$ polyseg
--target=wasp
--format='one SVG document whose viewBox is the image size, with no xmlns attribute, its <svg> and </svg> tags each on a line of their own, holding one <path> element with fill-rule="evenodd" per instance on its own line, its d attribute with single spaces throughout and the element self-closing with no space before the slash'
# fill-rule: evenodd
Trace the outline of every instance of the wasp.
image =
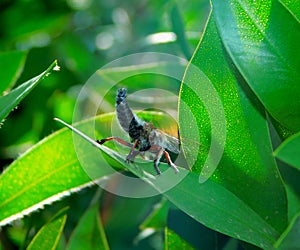
<svg viewBox="0 0 300 250">
<path fill-rule="evenodd" d="M 179 154 L 179 148 L 180 142 L 178 138 L 172 136 L 167 134 L 160 130 L 154 127 L 152 123 L 144 121 L 134 114 L 127 101 L 127 88 L 119 88 L 117 92 L 116 101 L 116 113 L 118 122 L 120 126 L 125 132 L 129 134 L 132 143 L 127 142 L 122 139 L 118 137 L 110 137 L 96 141 L 97 143 L 102 144 L 108 141 L 114 140 L 120 144 L 125 146 L 130 147 L 130 151 L 126 158 L 127 163 L 133 162 L 135 157 L 140 154 L 143 157 L 146 151 L 151 153 L 155 155 L 154 163 L 154 167 L 158 175 L 162 174 L 161 173 L 159 166 L 160 161 L 162 156 L 164 155 L 166 159 L 169 166 L 174 169 L 175 173 L 179 172 L 177 166 L 173 163 L 167 150 L 168 150 L 174 153 Z"/>
</svg>

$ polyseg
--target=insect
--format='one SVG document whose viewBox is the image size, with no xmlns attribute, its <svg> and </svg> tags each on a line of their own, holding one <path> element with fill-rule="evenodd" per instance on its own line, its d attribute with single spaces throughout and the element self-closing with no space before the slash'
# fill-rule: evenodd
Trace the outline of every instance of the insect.
<svg viewBox="0 0 300 250">
<path fill-rule="evenodd" d="M 178 138 L 171 136 L 156 128 L 149 122 L 144 121 L 134 114 L 129 105 L 126 98 L 127 96 L 127 89 L 123 88 L 119 88 L 117 93 L 116 100 L 116 113 L 118 121 L 120 126 L 125 132 L 129 134 L 132 143 L 127 142 L 122 139 L 118 137 L 110 137 L 96 141 L 97 143 L 102 144 L 108 141 L 114 140 L 119 143 L 128 147 L 130 147 L 130 151 L 126 158 L 126 162 L 133 162 L 135 157 L 140 154 L 143 158 L 145 152 L 152 152 L 155 156 L 154 163 L 154 167 L 158 175 L 162 174 L 161 173 L 159 166 L 160 161 L 162 156 L 164 155 L 166 159 L 169 166 L 174 169 L 175 173 L 178 173 L 179 171 L 177 167 L 172 161 L 169 154 L 166 150 L 168 150 L 177 154 L 179 153 L 179 146 L 180 142 Z"/>
</svg>

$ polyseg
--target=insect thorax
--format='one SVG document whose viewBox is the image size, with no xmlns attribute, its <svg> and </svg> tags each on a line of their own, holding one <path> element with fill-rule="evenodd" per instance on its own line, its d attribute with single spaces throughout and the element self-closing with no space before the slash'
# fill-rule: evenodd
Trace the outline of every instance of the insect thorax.
<svg viewBox="0 0 300 250">
<path fill-rule="evenodd" d="M 137 120 L 134 118 L 133 118 L 130 124 L 129 129 L 129 135 L 133 141 L 134 141 L 138 140 L 136 146 L 139 151 L 145 151 L 150 149 L 151 145 L 149 140 L 150 130 L 150 126 L 148 123 L 144 122 L 142 123 Z"/>
</svg>

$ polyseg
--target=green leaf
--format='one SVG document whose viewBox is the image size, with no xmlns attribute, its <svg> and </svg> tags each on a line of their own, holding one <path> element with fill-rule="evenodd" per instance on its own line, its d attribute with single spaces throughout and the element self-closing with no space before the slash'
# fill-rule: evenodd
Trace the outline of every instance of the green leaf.
<svg viewBox="0 0 300 250">
<path fill-rule="evenodd" d="M 39 249 L 52 250 L 56 249 L 57 246 L 65 224 L 67 217 L 66 213 L 67 209 L 68 208 L 63 208 L 65 209 L 60 210 L 50 221 L 41 228 L 30 243 L 27 248 L 27 250 L 32 250 Z"/>
<path fill-rule="evenodd" d="M 222 41 L 235 65 L 248 84 L 271 115 L 283 125 L 294 131 L 300 131 L 300 104 L 299 100 L 300 92 L 299 75 L 300 61 L 300 57 L 295 55 L 300 55 L 300 28 L 299 21 L 278 1 L 264 1 L 252 2 L 244 0 L 240 1 L 220 1 L 212 0 L 215 13 L 217 27 Z"/>
<path fill-rule="evenodd" d="M 300 132 L 290 137 L 286 140 L 275 150 L 274 154 L 277 158 L 298 169 L 299 171 L 300 169 L 300 156 L 299 152 L 300 146 Z"/>
<path fill-rule="evenodd" d="M 286 190 L 288 199 L 288 207 L 289 223 L 295 216 L 295 215 L 299 213 L 300 209 L 300 199 L 296 192 L 295 192 L 291 186 L 288 183 L 284 186 L 286 186 Z"/>
<path fill-rule="evenodd" d="M 99 195 L 96 194 L 92 202 L 94 203 L 89 207 L 85 213 L 81 218 L 78 224 L 74 230 L 71 236 L 67 246 L 67 250 L 86 249 L 86 250 L 90 249 L 94 249 L 105 250 L 109 249 L 104 230 L 99 214 Z"/>
<path fill-rule="evenodd" d="M 176 34 L 179 45 L 180 46 L 183 53 L 188 60 L 191 58 L 192 54 L 192 52 L 190 46 L 186 37 L 185 29 L 183 19 L 176 2 L 174 2 L 170 14 L 172 24 L 175 35 Z"/>
<path fill-rule="evenodd" d="M 274 228 L 273 228 L 254 211 L 242 200 L 237 197 L 232 193 L 213 181 L 209 180 L 202 184 L 199 183 L 199 176 L 194 173 L 190 173 L 175 187 L 164 194 L 174 205 L 202 224 L 217 231 L 230 236 L 250 243 L 265 249 L 272 249 L 273 244 L 279 235 Z"/>
<path fill-rule="evenodd" d="M 272 152 L 266 118 L 262 107 L 241 77 L 235 70 L 222 46 L 216 27 L 213 12 L 200 45 L 196 50 L 193 58 L 188 68 L 184 79 L 180 95 L 179 118 L 180 135 L 185 139 L 200 138 L 200 149 L 197 160 L 193 166 L 192 171 L 200 173 L 200 182 L 204 177 L 208 178 L 215 168 L 212 179 L 234 194 L 258 214 L 262 218 L 279 232 L 284 231 L 287 221 L 286 195 Z M 231 230 L 231 234 L 241 234 L 237 226 Z M 208 227 L 218 230 L 221 226 L 217 223 Z M 206 77 L 201 74 L 200 70 L 205 73 Z M 229 206 L 228 210 L 234 211 Z M 203 195 L 198 193 L 199 197 Z M 225 135 L 226 139 L 224 144 Z"/>
<path fill-rule="evenodd" d="M 298 169 L 291 167 L 288 165 L 280 161 L 278 161 L 278 165 L 280 170 L 281 176 L 285 184 L 285 188 L 287 193 L 288 203 L 288 215 L 289 223 L 293 217 L 300 211 L 300 185 L 299 187 L 300 172 Z"/>
<path fill-rule="evenodd" d="M 232 238 L 228 240 L 226 244 L 222 249 L 223 250 L 236 250 L 240 249 L 239 242 L 238 240 Z"/>
<path fill-rule="evenodd" d="M 152 162 L 144 161 L 138 164 L 134 163 L 125 165 L 123 156 L 116 152 L 95 142 L 95 141 L 73 127 L 61 121 L 63 123 L 95 147 L 99 149 L 117 163 L 125 167 L 141 179 L 167 198 L 180 209 L 196 220 L 208 227 L 228 235 L 251 243 L 264 248 L 271 248 L 278 235 L 275 229 L 272 227 L 250 208 L 244 202 L 222 186 L 208 179 L 205 183 L 199 183 L 199 176 L 182 168 L 178 174 L 168 171 L 165 174 L 158 177 L 151 175 L 149 170 L 153 168 Z M 145 112 L 146 115 L 153 115 L 158 116 L 162 114 L 158 113 L 149 113 Z M 84 143 L 80 140 L 80 149 Z M 161 164 L 160 167 L 165 167 L 166 164 Z M 92 148 L 84 153 L 85 156 Z M 87 162 L 90 158 L 91 156 L 86 158 Z M 93 175 L 91 169 L 89 173 Z M 93 164 L 90 161 L 88 165 Z M 132 191 L 136 189 L 135 185 Z"/>
<path fill-rule="evenodd" d="M 148 228 L 155 228 L 156 230 L 164 228 L 166 224 L 169 207 L 169 203 L 168 201 L 164 199 L 158 204 L 157 204 L 153 210 L 141 225 L 140 227 L 143 231 L 144 230 Z"/>
<path fill-rule="evenodd" d="M 4 121 L 3 120 L 19 103 L 27 94 L 29 94 L 32 89 L 47 76 L 54 70 L 58 70 L 58 68 L 57 61 L 54 61 L 49 67 L 48 69 L 39 75 L 33 78 L 19 86 L 6 95 L 1 97 L 0 98 L 0 121 Z"/>
<path fill-rule="evenodd" d="M 0 88 L 0 94 L 1 94 L 6 90 L 12 87 L 15 83 L 23 70 L 27 53 L 26 51 L 11 51 L 13 52 L 8 52 L 0 53 L 0 68 L 2 69 L 0 72 L 0 77 L 1 81 Z"/>
<path fill-rule="evenodd" d="M 114 196 L 114 205 L 107 209 L 109 204 L 105 203 L 102 204 L 102 211 L 109 211 L 109 214 L 106 213 L 102 215 L 105 219 L 105 228 L 106 234 L 110 244 L 111 249 L 122 249 L 125 245 L 129 248 L 137 245 L 141 248 L 155 237 L 156 239 L 162 235 L 154 229 L 143 231 L 139 234 L 140 230 L 139 230 L 141 222 L 151 211 L 151 209 L 158 201 L 160 197 L 156 197 L 140 198 L 140 199 L 117 196 Z M 121 179 L 116 176 L 117 178 L 111 180 L 111 184 L 116 182 L 118 180 L 117 188 L 122 188 L 123 184 L 118 181 Z M 108 197 L 112 195 L 105 192 L 101 200 L 106 201 Z M 157 243 L 161 245 L 160 238 Z M 132 241 L 128 241 L 128 239 L 132 239 Z"/>
<path fill-rule="evenodd" d="M 45 138 L 12 163 L 3 173 L 0 177 L 0 226 L 4 225 L 33 211 L 37 210 L 45 205 L 50 203 L 79 190 L 87 186 L 94 185 L 101 177 L 103 185 L 115 171 L 111 168 L 106 166 L 109 159 L 115 168 L 124 169 L 124 157 L 119 155 L 118 156 L 121 163 L 112 160 L 110 156 L 104 159 L 97 148 L 91 148 L 90 144 L 80 139 L 80 151 L 75 151 L 70 130 L 63 129 Z M 114 115 L 110 114 L 100 116 L 96 119 L 97 129 L 99 138 L 105 138 L 111 133 L 110 126 Z M 94 120 L 88 120 L 83 123 L 78 125 L 79 129 L 85 130 L 94 124 Z M 89 165 L 88 169 L 82 168 L 82 162 L 79 163 L 77 153 L 80 157 L 83 153 L 82 161 Z M 160 113 L 155 113 L 159 120 L 165 121 L 166 117 Z M 155 173 L 152 162 L 147 162 L 146 166 Z M 145 116 L 152 118 L 154 114 L 145 112 Z M 108 155 L 112 153 L 107 147 L 101 147 L 108 151 Z M 78 139 L 77 134 L 74 140 Z"/>
<path fill-rule="evenodd" d="M 185 213 L 174 206 L 171 206 L 168 214 L 167 227 L 173 231 L 182 238 L 190 244 L 197 249 L 216 249 L 220 248 L 220 240 L 225 238 L 229 238 L 229 237 L 219 233 L 209 228 L 198 222 L 190 216 Z"/>
<path fill-rule="evenodd" d="M 178 249 L 192 250 L 194 249 L 190 244 L 185 241 L 178 235 L 173 231 L 170 229 L 166 227 L 165 230 L 165 246 L 164 248 L 165 250 L 174 249 L 175 246 L 177 250 Z"/>
<path fill-rule="evenodd" d="M 291 14 L 296 18 L 299 23 L 300 19 L 300 5 L 298 0 L 280 0 L 281 3 L 286 7 L 288 11 L 290 11 Z"/>
<path fill-rule="evenodd" d="M 153 163 L 148 161 L 141 161 L 137 164 L 128 164 L 124 163 L 125 156 L 93 141 L 95 148 L 75 134 L 73 139 L 77 138 L 80 147 L 75 150 L 70 131 L 64 129 L 46 138 L 9 166 L 0 179 L 0 189 L 4 191 L 0 193 L 0 220 L 2 225 L 11 221 L 39 208 L 44 204 L 52 202 L 81 188 L 92 184 L 102 178 L 102 185 L 115 172 L 105 166 L 107 158 L 114 167 L 126 168 L 151 186 L 148 187 L 161 193 L 183 211 L 201 223 L 220 232 L 240 239 L 264 248 L 270 248 L 278 236 L 277 232 L 256 213 L 240 199 L 220 185 L 210 180 L 202 184 L 199 183 L 199 176 L 184 169 L 180 169 L 180 173 L 176 174 L 165 164 L 161 163 L 161 169 L 166 170 L 163 175 L 157 177 L 153 168 Z M 108 133 L 113 116 L 109 114 L 100 116 L 96 119 L 96 127 L 100 134 Z M 84 131 L 93 123 L 90 119 L 78 125 L 78 128 Z M 144 112 L 147 116 L 158 117 L 164 119 L 162 113 Z M 132 191 L 141 192 L 134 185 Z M 83 169 L 82 165 L 87 163 L 89 167 Z M 105 157 L 103 158 L 98 149 L 100 149 Z M 86 173 L 94 179 L 93 183 Z M 168 188 L 172 189 L 166 192 Z"/>
<path fill-rule="evenodd" d="M 164 230 L 164 229 L 167 224 L 167 219 L 169 208 L 169 203 L 166 199 L 162 199 L 159 203 L 154 206 L 153 209 L 147 217 L 139 227 L 141 230 L 139 234 L 135 237 L 135 241 L 133 242 L 137 243 L 147 238 L 152 235 L 156 232 L 160 232 Z"/>
<path fill-rule="evenodd" d="M 31 212 L 43 207 L 44 204 L 48 204 L 82 188 L 90 185 L 94 185 L 89 176 L 85 172 L 78 161 L 70 131 L 65 129 L 51 135 L 38 143 L 10 165 L 0 177 L 0 225 L 4 225 Z M 111 116 L 104 116 L 99 119 L 104 127 L 110 121 Z M 99 169 L 96 174 L 100 177 L 104 176 L 108 173 L 107 169 Z M 82 144 L 83 150 L 89 150 L 90 145 Z M 97 151 L 93 154 L 100 154 Z M 93 156 L 89 158 L 93 161 Z M 92 166 L 95 167 L 94 163 Z"/>
<path fill-rule="evenodd" d="M 293 220 L 290 224 L 286 230 L 281 236 L 278 240 L 275 245 L 276 249 L 285 250 L 299 249 L 300 243 L 300 214 L 298 214 Z"/>
</svg>

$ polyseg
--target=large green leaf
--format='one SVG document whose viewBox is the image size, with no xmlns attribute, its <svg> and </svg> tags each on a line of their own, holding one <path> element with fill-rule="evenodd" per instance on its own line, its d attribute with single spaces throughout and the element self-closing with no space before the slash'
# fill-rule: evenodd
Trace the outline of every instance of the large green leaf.
<svg viewBox="0 0 300 250">
<path fill-rule="evenodd" d="M 63 231 L 64 226 L 67 218 L 67 216 L 65 213 L 67 209 L 66 210 L 65 208 L 60 211 L 46 224 L 41 228 L 30 243 L 27 248 L 27 250 L 33 250 L 37 249 L 52 250 L 56 249 L 60 237 Z"/>
<path fill-rule="evenodd" d="M 0 97 L 0 121 L 1 121 L 16 107 L 25 96 L 29 94 L 32 89 L 47 76 L 54 70 L 58 70 L 58 68 L 57 61 L 54 61 L 48 68 L 48 69 L 39 75 L 29 80 L 7 94 L 7 95 Z"/>
<path fill-rule="evenodd" d="M 274 153 L 275 156 L 281 160 L 296 168 L 300 170 L 300 156 L 299 152 L 300 146 L 300 133 L 298 133 L 290 137 L 286 140 L 278 147 Z"/>
<path fill-rule="evenodd" d="M 295 55 L 300 55 L 300 28 L 299 21 L 278 1 L 265 0 L 256 2 L 246 0 L 222 1 L 212 0 L 213 4 L 217 26 L 221 39 L 233 62 L 248 84 L 271 115 L 283 125 L 294 131 L 300 131 L 300 104 L 299 100 L 300 92 L 299 75 L 300 61 L 300 57 Z"/>
<path fill-rule="evenodd" d="M 1 81 L 0 88 L 0 95 L 6 90 L 14 85 L 21 73 L 23 69 L 27 52 L 25 51 L 14 51 L 10 52 L 5 52 L 0 54 L 0 68 L 2 69 L 0 72 L 0 77 Z"/>
<path fill-rule="evenodd" d="M 213 12 L 200 45 L 196 50 L 190 66 L 188 67 L 180 95 L 179 120 L 181 136 L 191 138 L 201 137 L 199 156 L 193 167 L 194 172 L 201 172 L 201 176 L 205 176 L 207 171 L 211 174 L 211 169 L 217 168 L 212 179 L 220 184 L 241 199 L 267 222 L 280 232 L 284 230 L 287 220 L 286 194 L 273 157 L 265 114 L 262 107 L 236 70 L 234 66 L 230 61 L 221 43 L 215 23 L 215 17 Z M 226 139 L 224 151 L 219 163 L 217 159 L 226 132 Z M 197 130 L 191 126 L 191 119 L 196 119 Z M 200 74 L 197 69 L 202 70 L 209 79 L 211 83 Z M 226 125 L 222 118 L 221 108 L 225 110 Z M 213 228 L 219 228 L 216 224 Z"/>
<path fill-rule="evenodd" d="M 106 167 L 106 163 L 96 147 L 100 149 L 113 166 L 125 167 L 160 193 L 166 192 L 163 194 L 180 209 L 198 221 L 213 229 L 256 245 L 270 247 L 277 237 L 276 231 L 240 199 L 220 185 L 210 180 L 199 185 L 197 173 L 189 173 L 186 169 L 181 169 L 179 174 L 175 174 L 166 164 L 161 164 L 161 170 L 169 169 L 162 176 L 156 177 L 152 162 L 144 161 L 138 164 L 124 164 L 124 156 L 106 147 L 97 144 L 93 147 L 81 139 L 80 144 L 81 152 L 75 152 L 70 131 L 62 130 L 45 139 L 9 166 L 0 178 L 0 204 L 1 226 L 41 207 L 45 204 L 51 202 L 80 188 L 92 184 L 86 173 L 98 180 L 102 177 L 102 185 L 115 171 Z M 99 131 L 104 133 L 112 119 L 113 115 L 102 115 L 95 120 Z M 145 113 L 148 117 L 164 119 L 162 113 Z M 92 121 L 86 121 L 78 126 L 82 131 L 86 129 Z M 141 192 L 134 185 L 131 192 Z M 85 163 L 89 163 L 90 169 L 82 168 Z M 79 164 L 77 155 L 82 155 Z M 165 192 L 169 185 L 173 188 Z"/>
<path fill-rule="evenodd" d="M 23 155 L 9 166 L 0 177 L 0 225 L 6 224 L 13 220 L 36 210 L 53 201 L 57 200 L 71 192 L 79 190 L 83 186 L 93 184 L 88 176 L 81 167 L 74 149 L 72 138 L 69 131 L 63 130 L 49 136 L 29 150 Z M 101 120 L 104 126 L 108 122 L 107 117 L 102 117 Z M 105 176 L 105 173 L 99 169 L 99 177 Z"/>
<path fill-rule="evenodd" d="M 110 174 L 114 173 L 113 169 L 105 167 L 107 164 L 105 159 L 103 159 L 96 148 L 90 149 L 90 145 L 81 140 L 80 142 L 80 152 L 74 150 L 74 142 L 69 131 L 65 129 L 49 136 L 33 147 L 9 166 L 0 177 L 0 225 L 6 224 L 17 218 L 19 218 L 48 204 L 84 187 L 94 184 L 89 176 L 91 176 L 95 179 L 102 178 L 104 183 Z M 114 116 L 111 114 L 99 116 L 96 120 L 97 126 L 99 133 L 98 138 L 103 138 L 109 136 L 111 123 Z M 83 169 L 78 159 L 78 155 L 82 155 L 81 151 L 84 152 L 82 161 L 89 163 L 89 169 Z M 91 126 L 92 121 L 87 121 L 78 127 L 82 130 L 85 130 Z M 164 122 L 168 118 L 159 113 L 155 116 Z M 125 167 L 113 160 L 114 167 L 124 168 Z M 145 116 L 149 118 L 154 117 L 152 113 L 146 113 Z M 145 164 L 154 172 L 152 163 Z M 123 157 L 120 161 L 123 163 Z"/>
<path fill-rule="evenodd" d="M 272 249 L 272 245 L 278 236 L 276 231 L 244 202 L 222 186 L 213 181 L 209 180 L 202 184 L 199 184 L 199 179 L 198 175 L 194 173 L 190 173 L 187 177 L 175 187 L 164 194 L 168 199 L 180 209 L 204 225 L 217 231 L 235 238 L 248 242 L 265 249 Z"/>
<path fill-rule="evenodd" d="M 300 5 L 298 0 L 280 0 L 281 3 L 286 7 L 288 11 L 290 11 L 293 16 L 294 14 L 294 16 L 298 21 L 299 23 L 300 17 Z"/>
<path fill-rule="evenodd" d="M 151 174 L 156 172 L 149 170 L 153 168 L 152 163 L 146 162 L 147 163 L 132 164 L 128 165 L 124 163 L 124 157 L 115 151 L 109 149 L 98 144 L 92 139 L 69 125 L 65 123 L 63 123 L 97 148 L 98 148 L 117 163 L 124 166 L 133 173 L 160 193 L 166 197 L 180 209 L 198 221 L 211 228 L 223 233 L 265 248 L 271 248 L 278 235 L 275 229 L 265 221 L 239 198 L 225 188 L 213 181 L 209 180 L 202 184 L 199 183 L 199 176 L 195 173 L 190 172 L 182 168 L 178 174 L 168 171 L 161 176 L 156 177 Z M 90 175 L 94 175 L 94 171 L 98 172 L 97 166 L 94 166 L 95 170 L 84 168 Z M 147 116 L 154 115 L 152 119 L 162 114 L 159 113 L 145 113 Z M 135 184 L 132 188 L 132 192 L 136 191 L 140 195 L 144 195 L 138 191 Z M 86 156 L 85 160 L 92 164 Z M 80 148 L 82 145 L 82 139 L 80 144 Z M 88 153 L 84 151 L 84 156 Z M 149 195 L 149 190 L 146 190 Z"/>
</svg>

